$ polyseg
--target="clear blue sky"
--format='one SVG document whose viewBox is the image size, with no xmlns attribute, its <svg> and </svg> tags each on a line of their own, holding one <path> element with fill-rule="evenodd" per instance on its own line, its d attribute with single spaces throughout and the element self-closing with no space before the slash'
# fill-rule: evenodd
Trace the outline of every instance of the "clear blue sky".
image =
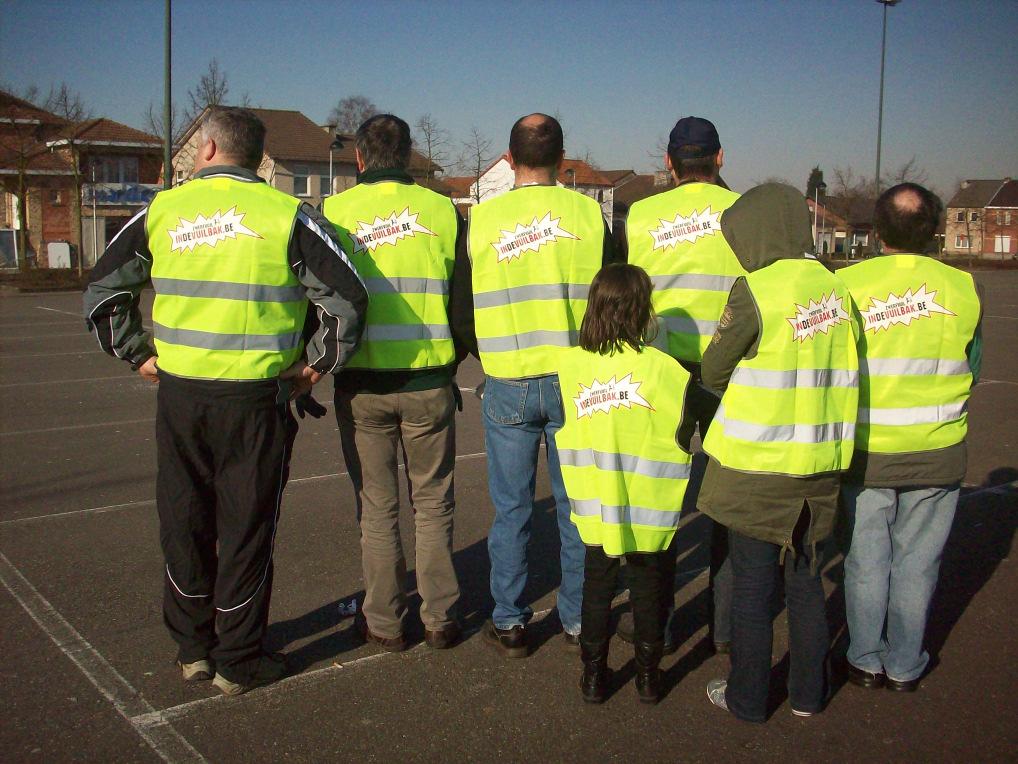
<svg viewBox="0 0 1018 764">
<path fill-rule="evenodd" d="M 771 176 L 785 177 L 801 188 L 812 165 L 820 164 L 830 181 L 835 165 L 871 176 L 874 172 L 882 7 L 872 0 L 746 0 L 739 2 L 365 2 L 174 0 L 174 96 L 181 100 L 214 56 L 228 75 L 232 96 L 248 93 L 254 106 L 298 109 L 320 123 L 340 97 L 360 93 L 411 122 L 428 111 L 459 140 L 475 125 L 503 150 L 512 121 L 529 111 L 559 112 L 567 132 L 567 155 L 590 151 L 603 168 L 654 169 L 654 151 L 679 116 L 697 114 L 715 121 L 726 151 L 725 177 L 738 191 Z M 894 168 L 915 155 L 935 188 L 949 194 L 960 178 L 1018 176 L 1018 2 L 1011 0 L 905 0 L 889 10 L 883 153 L 883 168 Z M 80 93 L 94 112 L 140 128 L 149 102 L 162 106 L 163 0 L 0 0 L 0 82 L 16 89 L 65 81 Z"/>
</svg>

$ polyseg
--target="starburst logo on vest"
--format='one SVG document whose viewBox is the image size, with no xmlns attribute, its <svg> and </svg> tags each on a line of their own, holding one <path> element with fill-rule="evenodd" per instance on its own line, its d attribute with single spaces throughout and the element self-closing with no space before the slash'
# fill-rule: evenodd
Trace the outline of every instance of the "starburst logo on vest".
<svg viewBox="0 0 1018 764">
<path fill-rule="evenodd" d="M 721 212 L 713 213 L 710 205 L 701 212 L 694 210 L 688 217 L 678 213 L 673 220 L 660 219 L 661 226 L 649 231 L 654 241 L 653 249 L 663 249 L 673 247 L 682 242 L 695 242 L 699 237 L 711 236 L 720 231 L 720 220 Z"/>
<path fill-rule="evenodd" d="M 579 393 L 573 400 L 577 410 L 577 418 L 591 416 L 597 412 L 609 413 L 612 409 L 623 408 L 629 409 L 634 405 L 653 410 L 652 405 L 639 394 L 640 382 L 632 380 L 632 372 L 619 379 L 614 376 L 604 383 L 600 382 L 595 378 L 589 387 L 581 382 Z"/>
<path fill-rule="evenodd" d="M 927 291 L 927 286 L 924 284 L 914 291 L 910 287 L 901 297 L 889 292 L 886 302 L 871 296 L 869 309 L 862 312 L 864 331 L 876 333 L 883 329 L 888 329 L 895 324 L 909 325 L 920 318 L 929 318 L 935 313 L 951 316 L 957 315 L 935 301 L 937 290 Z"/>
<path fill-rule="evenodd" d="M 550 212 L 540 219 L 535 216 L 533 220 L 529 225 L 517 224 L 514 231 L 501 230 L 502 237 L 491 244 L 497 253 L 497 261 L 501 262 L 518 258 L 526 251 L 538 251 L 543 245 L 552 243 L 559 239 L 580 240 L 578 237 L 564 229 L 560 225 L 561 217 L 552 219 Z"/>
<path fill-rule="evenodd" d="M 201 245 L 215 247 L 218 243 L 227 239 L 235 239 L 239 236 L 247 236 L 259 239 L 264 238 L 242 224 L 246 213 L 237 213 L 237 207 L 235 206 L 224 213 L 218 210 L 209 217 L 199 214 L 193 222 L 179 217 L 179 226 L 168 231 L 171 241 L 171 251 L 191 251 Z"/>
<path fill-rule="evenodd" d="M 794 333 L 794 338 L 802 342 L 813 337 L 818 333 L 827 334 L 830 328 L 850 319 L 849 315 L 843 305 L 843 299 L 833 292 L 828 296 L 822 295 L 818 303 L 811 298 L 807 306 L 795 304 L 795 316 L 786 319 L 792 326 Z"/>
<path fill-rule="evenodd" d="M 369 251 L 374 251 L 377 247 L 385 245 L 394 245 L 403 238 L 412 238 L 417 234 L 434 236 L 434 233 L 418 222 L 419 213 L 411 213 L 408 207 L 398 214 L 394 209 L 386 218 L 376 217 L 372 223 L 358 221 L 356 230 L 350 234 L 354 245 L 354 253 Z"/>
</svg>

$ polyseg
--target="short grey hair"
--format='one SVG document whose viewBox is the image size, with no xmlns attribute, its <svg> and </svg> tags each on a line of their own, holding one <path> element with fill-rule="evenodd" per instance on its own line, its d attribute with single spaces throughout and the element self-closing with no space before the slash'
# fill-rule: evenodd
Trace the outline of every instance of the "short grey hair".
<svg viewBox="0 0 1018 764">
<path fill-rule="evenodd" d="M 202 144 L 210 138 L 214 141 L 220 153 L 237 161 L 245 168 L 256 170 L 262 161 L 266 129 L 263 123 L 252 111 L 242 108 L 211 106 L 201 128 Z"/>
</svg>

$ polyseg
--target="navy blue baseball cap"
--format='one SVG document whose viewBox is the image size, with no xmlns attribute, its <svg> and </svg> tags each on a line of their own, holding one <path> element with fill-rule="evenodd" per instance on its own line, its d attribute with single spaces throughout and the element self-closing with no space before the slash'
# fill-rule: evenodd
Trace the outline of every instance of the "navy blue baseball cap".
<svg viewBox="0 0 1018 764">
<path fill-rule="evenodd" d="M 717 153 L 721 146 L 717 131 L 713 123 L 703 118 L 690 116 L 679 119 L 670 133 L 667 150 L 670 155 L 677 155 L 683 159 L 694 159 L 709 156 Z"/>
</svg>

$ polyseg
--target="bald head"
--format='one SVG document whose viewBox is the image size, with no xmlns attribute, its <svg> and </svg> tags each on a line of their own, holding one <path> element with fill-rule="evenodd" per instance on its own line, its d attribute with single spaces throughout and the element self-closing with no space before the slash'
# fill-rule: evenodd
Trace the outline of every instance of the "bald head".
<svg viewBox="0 0 1018 764">
<path fill-rule="evenodd" d="M 536 113 L 520 118 L 514 125 L 510 133 L 509 151 L 516 165 L 527 168 L 555 168 L 563 157 L 563 135 L 561 126 L 555 118 L 545 114 Z"/>
<path fill-rule="evenodd" d="M 926 251 L 933 240 L 943 207 L 939 198 L 931 192 L 918 184 L 904 183 L 890 188 L 879 197 L 875 206 L 874 223 L 877 234 L 888 250 L 919 253 Z"/>
</svg>

